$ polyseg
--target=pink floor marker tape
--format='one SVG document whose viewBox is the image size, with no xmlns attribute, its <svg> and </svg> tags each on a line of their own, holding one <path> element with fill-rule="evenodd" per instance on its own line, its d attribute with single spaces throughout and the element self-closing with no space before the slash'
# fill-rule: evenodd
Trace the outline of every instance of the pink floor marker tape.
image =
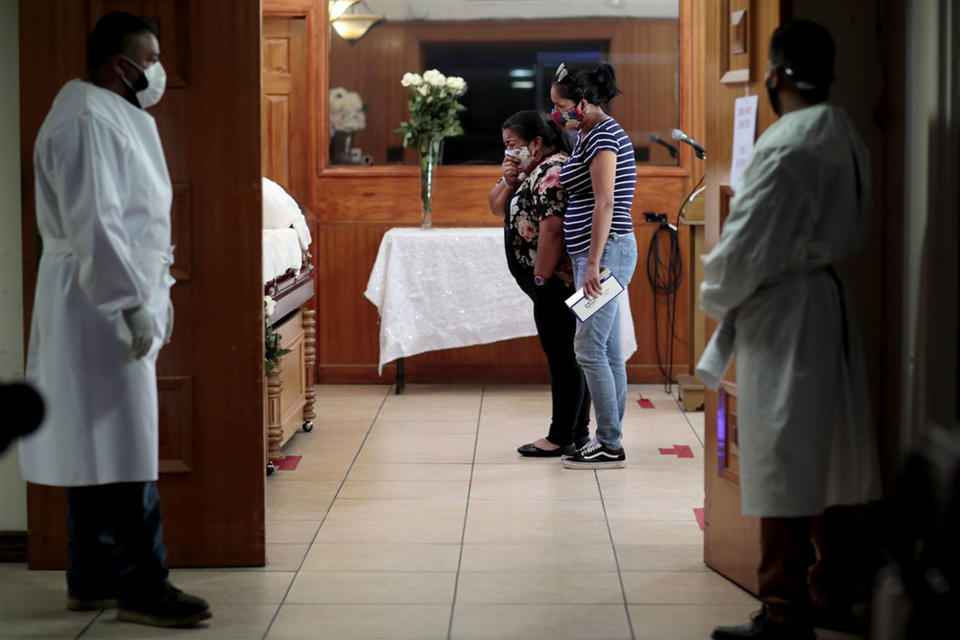
<svg viewBox="0 0 960 640">
<path fill-rule="evenodd" d="M 638 399 L 638 403 L 641 408 L 649 409 L 653 409 L 654 407 L 653 403 L 648 399 L 641 397 Z"/>
<path fill-rule="evenodd" d="M 660 455 L 675 455 L 679 458 L 693 458 L 694 456 L 692 449 L 686 445 L 675 445 L 671 448 L 659 448 Z"/>
<path fill-rule="evenodd" d="M 296 469 L 302 458 L 302 456 L 296 455 L 288 455 L 277 465 L 277 469 L 281 471 L 292 471 Z"/>
</svg>

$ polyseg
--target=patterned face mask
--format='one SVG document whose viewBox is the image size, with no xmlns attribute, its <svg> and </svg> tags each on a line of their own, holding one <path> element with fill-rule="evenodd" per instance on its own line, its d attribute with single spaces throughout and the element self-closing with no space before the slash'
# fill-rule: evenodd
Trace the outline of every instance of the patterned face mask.
<svg viewBox="0 0 960 640">
<path fill-rule="evenodd" d="M 565 129 L 579 129 L 582 125 L 584 117 L 583 111 L 577 106 L 573 106 L 564 111 L 556 108 L 551 113 L 552 118 L 557 125 Z"/>
</svg>

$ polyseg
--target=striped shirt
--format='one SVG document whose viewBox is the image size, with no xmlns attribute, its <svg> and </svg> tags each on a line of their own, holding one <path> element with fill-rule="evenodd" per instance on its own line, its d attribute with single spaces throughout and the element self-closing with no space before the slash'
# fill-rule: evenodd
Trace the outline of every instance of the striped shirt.
<svg viewBox="0 0 960 640">
<path fill-rule="evenodd" d="M 590 173 L 590 165 L 597 153 L 604 150 L 613 151 L 617 157 L 614 191 L 614 209 L 611 230 L 616 235 L 633 232 L 631 210 L 636 184 L 636 168 L 632 143 L 624 130 L 611 116 L 594 126 L 585 136 L 581 131 L 573 152 L 561 171 L 560 180 L 569 197 L 568 206 L 563 225 L 567 251 L 571 254 L 589 249 L 595 200 Z"/>
</svg>

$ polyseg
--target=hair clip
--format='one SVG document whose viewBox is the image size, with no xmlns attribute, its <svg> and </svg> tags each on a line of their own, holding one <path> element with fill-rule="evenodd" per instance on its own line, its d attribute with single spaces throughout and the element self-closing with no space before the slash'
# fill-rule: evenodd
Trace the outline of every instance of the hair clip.
<svg viewBox="0 0 960 640">
<path fill-rule="evenodd" d="M 557 83 L 561 82 L 568 75 L 568 71 L 564 63 L 560 63 L 555 74 L 554 79 Z"/>
</svg>

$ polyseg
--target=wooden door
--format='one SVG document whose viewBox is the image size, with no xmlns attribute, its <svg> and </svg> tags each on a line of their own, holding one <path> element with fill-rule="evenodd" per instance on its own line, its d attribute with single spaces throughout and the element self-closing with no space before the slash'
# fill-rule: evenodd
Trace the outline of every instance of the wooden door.
<svg viewBox="0 0 960 640">
<path fill-rule="evenodd" d="M 160 490 L 164 515 L 164 536 L 171 566 L 263 565 L 264 561 L 264 490 L 262 405 L 263 347 L 261 263 L 260 48 L 260 4 L 258 0 L 32 0 L 20 2 L 22 184 L 33 185 L 32 150 L 37 131 L 54 96 L 67 79 L 83 76 L 86 35 L 102 14 L 117 9 L 157 18 L 162 59 L 168 75 L 167 94 L 151 112 L 157 119 L 174 190 L 172 213 L 175 253 L 173 299 L 177 313 L 173 342 L 162 351 L 158 366 L 160 405 Z M 66 565 L 65 502 L 63 490 L 33 485 L 28 488 L 29 555 L 31 568 L 58 568 Z M 32 187 L 23 189 L 23 220 L 25 291 L 34 289 L 37 256 Z"/>
<path fill-rule="evenodd" d="M 781 4 L 775 1 L 720 0 L 694 5 L 701 14 L 695 18 L 695 24 L 704 25 L 703 50 L 706 60 L 703 80 L 705 145 L 708 150 L 706 182 L 706 251 L 716 245 L 733 193 L 729 185 L 735 99 L 747 95 L 760 95 L 757 122 L 757 136 L 776 119 L 769 104 L 764 86 L 770 37 L 782 18 Z M 737 393 L 735 377 L 731 372 L 719 393 L 708 392 L 706 398 L 705 522 L 704 555 L 707 565 L 755 594 L 757 589 L 757 570 L 759 563 L 759 520 L 741 516 L 737 430 Z M 707 320 L 707 332 L 711 334 L 717 323 Z"/>
<path fill-rule="evenodd" d="M 309 175 L 307 121 L 307 21 L 305 17 L 265 17 L 263 21 L 262 50 L 262 155 L 263 175 L 280 184 L 304 206 L 309 202 Z"/>
</svg>

